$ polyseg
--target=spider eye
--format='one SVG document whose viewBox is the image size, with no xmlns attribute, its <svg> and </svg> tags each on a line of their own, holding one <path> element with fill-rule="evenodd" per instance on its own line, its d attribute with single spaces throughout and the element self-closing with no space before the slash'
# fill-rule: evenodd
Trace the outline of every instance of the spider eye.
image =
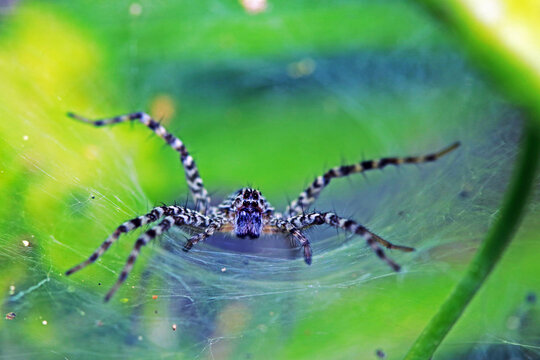
<svg viewBox="0 0 540 360">
<path fill-rule="evenodd" d="M 240 206 L 242 202 L 243 201 L 239 198 L 236 198 L 235 203 L 235 205 Z"/>
</svg>

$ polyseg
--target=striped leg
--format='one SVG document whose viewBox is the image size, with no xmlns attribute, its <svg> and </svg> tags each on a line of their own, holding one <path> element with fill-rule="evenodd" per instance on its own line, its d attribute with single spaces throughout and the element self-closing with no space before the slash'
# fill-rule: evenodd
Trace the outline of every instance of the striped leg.
<svg viewBox="0 0 540 360">
<path fill-rule="evenodd" d="M 111 245 L 119 238 L 122 233 L 126 233 L 157 220 L 163 216 L 170 215 L 177 215 L 186 212 L 185 208 L 174 206 L 161 206 L 153 209 L 148 213 L 125 222 L 119 226 L 117 228 L 102 244 L 99 248 L 95 250 L 87 260 L 75 266 L 67 271 L 65 275 L 70 275 L 82 269 L 95 261 L 106 252 Z"/>
<path fill-rule="evenodd" d="M 298 241 L 302 247 L 306 264 L 311 265 L 312 261 L 312 252 L 309 240 L 307 238 L 294 224 L 288 221 L 280 219 L 276 219 L 274 224 L 271 224 L 283 232 L 289 233 L 294 241 Z"/>
<path fill-rule="evenodd" d="M 364 172 L 368 170 L 377 169 L 381 169 L 388 165 L 417 164 L 435 161 L 458 147 L 461 143 L 457 142 L 438 152 L 422 156 L 412 157 L 391 157 L 365 161 L 350 165 L 338 166 L 329 170 L 324 174 L 316 178 L 308 188 L 300 194 L 298 198 L 291 202 L 284 213 L 284 217 L 291 217 L 303 213 L 316 199 L 320 193 L 330 182 L 334 178 L 344 177 L 356 173 Z"/>
<path fill-rule="evenodd" d="M 207 191 L 204 187 L 202 179 L 199 174 L 197 167 L 194 160 L 187 150 L 182 141 L 170 133 L 159 123 L 151 118 L 148 114 L 141 112 L 134 113 L 110 118 L 95 120 L 91 120 L 69 112 L 68 116 L 86 123 L 92 124 L 96 126 L 102 126 L 135 120 L 140 121 L 170 145 L 175 150 L 180 154 L 180 158 L 185 171 L 186 181 L 196 205 L 196 210 L 204 215 L 210 205 L 210 198 Z"/>
<path fill-rule="evenodd" d="M 189 239 L 187 241 L 183 248 L 183 251 L 187 252 L 196 244 L 201 241 L 203 241 L 210 237 L 217 231 L 219 231 L 223 224 L 222 221 L 212 221 L 209 226 L 205 229 L 205 231 L 199 234 L 193 236 Z"/>
<path fill-rule="evenodd" d="M 393 244 L 381 238 L 368 230 L 368 229 L 352 220 L 342 218 L 331 212 L 325 213 L 313 213 L 302 215 L 298 215 L 286 220 L 299 229 L 303 229 L 315 225 L 327 224 L 331 226 L 343 229 L 346 231 L 360 235 L 375 252 L 379 258 L 380 258 L 393 268 L 394 271 L 399 271 L 400 267 L 397 263 L 386 257 L 385 253 L 378 243 L 389 249 L 395 249 L 407 252 L 414 251 L 414 248 L 403 246 Z"/>
<path fill-rule="evenodd" d="M 128 258 L 126 263 L 117 281 L 104 298 L 107 303 L 126 279 L 131 271 L 136 260 L 140 252 L 141 247 L 146 245 L 153 239 L 167 231 L 173 226 L 178 226 L 189 225 L 195 227 L 207 226 L 209 219 L 204 216 L 199 215 L 191 211 L 177 215 L 171 215 L 166 217 L 157 225 L 153 227 L 140 236 L 135 243 L 134 247 Z"/>
</svg>

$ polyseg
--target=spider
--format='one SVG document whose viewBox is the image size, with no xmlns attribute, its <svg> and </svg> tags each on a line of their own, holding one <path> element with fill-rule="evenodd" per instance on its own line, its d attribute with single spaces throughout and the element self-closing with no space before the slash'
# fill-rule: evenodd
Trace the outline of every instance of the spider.
<svg viewBox="0 0 540 360">
<path fill-rule="evenodd" d="M 435 161 L 460 146 L 457 142 L 437 152 L 422 156 L 392 157 L 363 161 L 354 164 L 334 167 L 315 179 L 298 197 L 289 204 L 283 213 L 276 212 L 259 190 L 247 187 L 237 191 L 217 206 L 212 206 L 209 195 L 203 184 L 194 160 L 181 140 L 170 133 L 159 123 L 142 111 L 115 117 L 93 120 L 71 113 L 67 115 L 83 122 L 99 127 L 111 124 L 133 121 L 140 121 L 165 141 L 180 154 L 180 159 L 184 169 L 187 183 L 195 204 L 194 209 L 180 206 L 157 206 L 146 214 L 124 222 L 93 252 L 87 260 L 69 269 L 65 275 L 70 275 L 97 261 L 122 234 L 163 219 L 138 237 L 123 269 L 114 285 L 106 295 L 104 300 L 108 302 L 129 275 L 142 247 L 158 236 L 174 227 L 183 227 L 195 230 L 195 234 L 187 240 L 183 250 L 187 252 L 196 244 L 219 232 L 232 234 L 240 238 L 256 239 L 265 234 L 283 234 L 292 237 L 291 247 L 300 245 L 306 265 L 312 263 L 312 252 L 309 240 L 304 233 L 304 229 L 325 224 L 358 235 L 365 240 L 379 258 L 384 261 L 396 272 L 400 270 L 400 266 L 388 257 L 380 246 L 406 252 L 415 251 L 412 247 L 396 245 L 382 238 L 355 221 L 341 217 L 331 212 L 306 212 L 326 186 L 334 179 L 374 169 L 381 169 L 388 165 L 417 164 Z"/>
</svg>

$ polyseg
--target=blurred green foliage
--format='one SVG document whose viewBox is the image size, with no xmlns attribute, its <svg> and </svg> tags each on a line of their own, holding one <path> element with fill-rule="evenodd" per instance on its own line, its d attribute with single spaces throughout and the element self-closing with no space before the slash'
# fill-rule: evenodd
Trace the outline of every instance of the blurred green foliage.
<svg viewBox="0 0 540 360">
<path fill-rule="evenodd" d="M 443 2 L 424 0 L 418 0 L 417 3 L 424 5 L 427 10 L 433 14 L 455 32 L 463 47 L 467 49 L 470 57 L 475 60 L 477 67 L 484 71 L 490 76 L 490 80 L 517 105 L 529 114 L 528 120 L 540 127 L 540 27 L 537 17 L 540 12 L 540 2 L 533 0 L 526 0 L 514 1 L 509 0 L 495 1 L 454 0 Z"/>
<path fill-rule="evenodd" d="M 207 1 L 141 1 L 139 15 L 130 2 L 99 3 L 53 1 L 18 3 L 0 19 L 0 115 L 0 195 L 0 288 L 4 292 L 3 313 L 17 312 L 16 320 L 0 321 L 0 342 L 3 356 L 90 358 L 100 357 L 179 358 L 205 357 L 232 358 L 373 358 L 380 348 L 392 359 L 402 356 L 458 279 L 496 210 L 510 172 L 521 116 L 470 69 L 451 35 L 412 5 L 396 1 L 380 3 L 349 1 L 271 1 L 267 12 L 249 16 L 237 2 Z M 211 314 L 194 323 L 193 307 L 177 305 L 183 293 L 169 287 L 175 268 L 153 265 L 157 276 L 144 286 L 142 273 L 156 252 L 170 262 L 180 262 L 183 256 L 159 251 L 157 246 L 147 250 L 115 303 L 103 305 L 100 300 L 133 245 L 134 237 L 126 237 L 99 262 L 72 278 L 63 278 L 64 270 L 85 258 L 116 225 L 160 202 L 186 201 L 187 191 L 177 156 L 141 126 L 120 126 L 109 129 L 93 129 L 64 117 L 68 110 L 94 117 L 108 116 L 137 110 L 149 111 L 187 144 L 213 197 L 217 199 L 244 185 L 257 186 L 275 206 L 282 207 L 327 166 L 393 154 L 419 154 L 461 139 L 464 145 L 459 158 L 419 171 L 404 169 L 333 184 L 317 208 L 341 210 L 400 243 L 420 247 L 415 255 L 390 254 L 411 270 L 396 277 L 370 256 L 354 258 L 365 247 L 326 239 L 319 243 L 312 268 L 291 260 L 289 283 L 280 287 L 270 280 L 262 286 L 276 287 L 276 296 L 257 297 L 243 283 L 248 271 L 255 277 L 266 273 L 251 262 L 234 285 L 245 291 L 246 302 L 216 301 L 213 292 L 201 300 Z M 526 293 L 537 291 L 537 222 L 529 219 L 522 233 L 438 356 L 450 359 L 478 348 L 480 342 L 513 339 L 527 343 L 538 328 L 508 327 L 508 320 L 522 309 Z M 222 273 L 201 267 L 204 288 L 219 292 Z M 146 287 L 160 294 L 159 300 L 141 310 L 136 296 Z M 287 288 L 296 284 L 303 292 L 285 296 Z M 180 321 L 177 333 L 170 330 L 174 321 Z"/>
</svg>

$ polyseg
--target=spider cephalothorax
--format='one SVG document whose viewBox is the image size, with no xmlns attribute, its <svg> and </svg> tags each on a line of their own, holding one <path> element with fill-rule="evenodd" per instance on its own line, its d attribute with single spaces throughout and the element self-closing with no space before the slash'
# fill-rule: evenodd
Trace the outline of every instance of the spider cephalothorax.
<svg viewBox="0 0 540 360">
<path fill-rule="evenodd" d="M 146 113 L 140 112 L 94 121 L 70 113 L 68 115 L 84 122 L 99 126 L 130 121 L 140 121 L 165 141 L 178 152 L 186 175 L 186 180 L 195 204 L 194 209 L 177 206 L 160 206 L 153 209 L 148 213 L 125 222 L 118 227 L 87 260 L 67 271 L 69 275 L 96 261 L 122 234 L 162 219 L 160 223 L 147 230 L 138 238 L 116 283 L 106 295 L 105 300 L 109 300 L 125 280 L 130 272 L 142 246 L 146 245 L 153 239 L 173 227 L 184 227 L 199 232 L 189 238 L 183 249 L 188 252 L 195 244 L 208 238 L 216 232 L 232 233 L 238 237 L 255 239 L 264 234 L 283 234 L 292 238 L 291 245 L 302 247 L 305 262 L 311 265 L 312 255 L 309 239 L 304 235 L 304 230 L 312 226 L 327 225 L 353 233 L 363 238 L 376 254 L 396 271 L 400 271 L 400 266 L 386 256 L 380 245 L 390 249 L 395 249 L 407 252 L 415 249 L 405 246 L 395 245 L 383 239 L 355 221 L 343 218 L 331 212 L 307 212 L 310 206 L 332 179 L 381 168 L 389 165 L 416 164 L 434 161 L 458 147 L 460 143 L 455 143 L 438 152 L 422 156 L 408 157 L 393 157 L 364 161 L 349 165 L 335 167 L 315 179 L 310 186 L 288 205 L 283 213 L 276 213 L 259 191 L 252 188 L 243 188 L 216 206 L 212 206 L 208 192 L 205 188 L 194 161 L 182 141 L 170 133 L 159 123 L 154 120 Z"/>
<path fill-rule="evenodd" d="M 234 217 L 234 230 L 236 235 L 241 238 L 245 238 L 246 236 L 253 239 L 257 238 L 261 235 L 263 226 L 263 217 L 266 211 L 266 202 L 264 198 L 258 190 L 250 188 L 244 188 L 235 193 L 237 194 L 232 205 Z"/>
</svg>

